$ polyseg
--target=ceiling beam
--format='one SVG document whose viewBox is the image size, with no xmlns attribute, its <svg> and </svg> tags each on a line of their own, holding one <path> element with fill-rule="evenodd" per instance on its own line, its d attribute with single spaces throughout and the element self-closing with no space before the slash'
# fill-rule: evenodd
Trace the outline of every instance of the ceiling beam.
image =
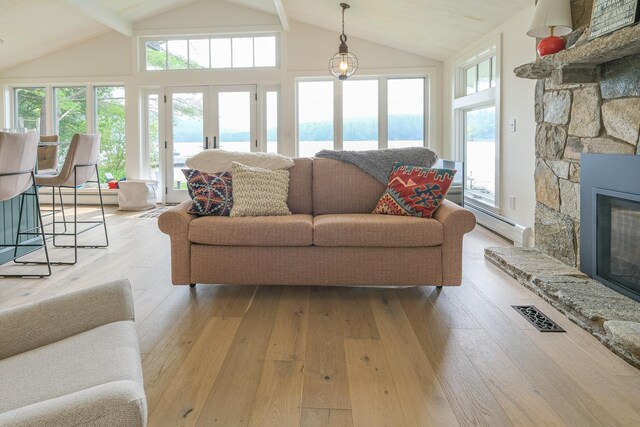
<svg viewBox="0 0 640 427">
<path fill-rule="evenodd" d="M 276 9 L 282 26 L 285 31 L 289 31 L 290 30 L 288 18 L 284 7 L 283 0 L 274 0 L 275 6 Z"/>
<path fill-rule="evenodd" d="M 133 27 L 132 23 L 120 15 L 118 13 L 103 6 L 97 2 L 82 0 L 67 0 L 68 3 L 81 11 L 87 16 L 126 36 L 131 37 L 133 36 Z"/>
</svg>

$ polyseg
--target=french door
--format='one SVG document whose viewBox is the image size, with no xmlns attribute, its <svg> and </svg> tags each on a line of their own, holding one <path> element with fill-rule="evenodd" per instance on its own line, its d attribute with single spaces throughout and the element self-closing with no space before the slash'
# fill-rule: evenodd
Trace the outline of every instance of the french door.
<svg viewBox="0 0 640 427">
<path fill-rule="evenodd" d="M 165 203 L 177 203 L 187 199 L 186 180 L 182 171 L 187 160 L 205 149 L 220 149 L 249 152 L 258 150 L 256 106 L 256 85 L 244 85 L 240 86 L 218 86 L 172 87 L 166 89 L 166 112 L 165 179 Z"/>
</svg>

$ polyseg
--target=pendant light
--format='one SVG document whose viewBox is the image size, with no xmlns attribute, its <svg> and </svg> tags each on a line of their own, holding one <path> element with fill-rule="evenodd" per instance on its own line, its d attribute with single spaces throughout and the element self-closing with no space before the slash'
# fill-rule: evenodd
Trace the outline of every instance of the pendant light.
<svg viewBox="0 0 640 427">
<path fill-rule="evenodd" d="M 345 3 L 340 3 L 342 10 L 342 32 L 340 36 L 340 43 L 338 52 L 333 55 L 329 62 L 329 70 L 332 75 L 340 80 L 345 80 L 356 72 L 358 67 L 358 58 L 354 54 L 349 52 L 347 44 L 346 45 L 347 38 L 344 32 L 344 14 L 346 9 L 351 7 Z"/>
</svg>

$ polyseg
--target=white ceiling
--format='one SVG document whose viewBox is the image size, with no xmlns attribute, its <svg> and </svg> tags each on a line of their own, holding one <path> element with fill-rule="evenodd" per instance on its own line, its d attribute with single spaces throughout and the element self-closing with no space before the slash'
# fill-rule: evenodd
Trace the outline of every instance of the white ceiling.
<svg viewBox="0 0 640 427">
<path fill-rule="evenodd" d="M 351 6 L 345 17 L 345 31 L 347 35 L 364 39 L 438 60 L 444 60 L 487 33 L 529 5 L 533 4 L 533 0 L 347 0 Z M 43 55 L 96 36 L 113 28 L 130 28 L 133 23 L 186 4 L 195 0 L 0 0 L 0 39 L 5 40 L 0 46 L 0 70 L 8 68 Z M 288 20 L 298 21 L 334 31 L 338 37 L 340 30 L 340 0 L 223 0 L 274 14 L 279 13 L 275 5 L 281 5 Z M 105 26 L 103 16 L 108 16 Z"/>
</svg>

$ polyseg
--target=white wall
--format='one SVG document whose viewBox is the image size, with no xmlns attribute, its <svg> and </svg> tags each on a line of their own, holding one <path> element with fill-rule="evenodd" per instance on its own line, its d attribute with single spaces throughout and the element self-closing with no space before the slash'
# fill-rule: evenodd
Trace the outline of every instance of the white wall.
<svg viewBox="0 0 640 427">
<path fill-rule="evenodd" d="M 454 73 L 457 66 L 471 55 L 477 52 L 477 48 L 492 40 L 501 39 L 500 56 L 500 105 L 501 109 L 499 134 L 500 140 L 500 197 L 501 215 L 521 225 L 534 228 L 535 196 L 534 177 L 535 155 L 535 137 L 534 100 L 535 81 L 515 77 L 513 69 L 522 64 L 535 60 L 535 39 L 528 37 L 525 33 L 534 10 L 532 5 L 495 30 L 475 46 L 446 61 L 444 65 L 444 125 L 445 156 L 453 157 L 462 150 L 455 146 L 452 102 L 454 91 Z M 517 120 L 517 129 L 515 133 L 510 132 L 510 122 L 513 118 Z M 516 196 L 515 210 L 509 207 L 509 196 Z"/>
<path fill-rule="evenodd" d="M 34 85 L 67 83 L 74 84 L 107 83 L 126 85 L 126 99 L 127 177 L 132 178 L 143 178 L 140 137 L 141 95 L 144 88 L 185 85 L 245 84 L 280 85 L 281 94 L 280 129 L 280 151 L 287 155 L 295 154 L 295 78 L 303 76 L 328 76 L 327 62 L 337 49 L 339 34 L 291 21 L 291 31 L 281 33 L 282 62 L 279 69 L 222 71 L 218 70 L 143 72 L 138 71 L 138 37 L 181 33 L 188 34 L 205 34 L 225 32 L 264 31 L 280 31 L 281 27 L 277 16 L 219 1 L 203 0 L 134 24 L 135 36 L 130 39 L 112 32 L 4 71 L 0 74 L 1 96 L 7 97 L 9 88 L 14 84 Z M 349 38 L 349 48 L 359 56 L 361 67 L 357 75 L 362 76 L 390 73 L 429 74 L 433 88 L 431 103 L 435 113 L 433 126 L 434 146 L 437 150 L 440 146 L 441 125 L 439 113 L 440 107 L 442 63 L 368 41 Z M 0 121 L 9 114 L 0 107 Z"/>
</svg>

